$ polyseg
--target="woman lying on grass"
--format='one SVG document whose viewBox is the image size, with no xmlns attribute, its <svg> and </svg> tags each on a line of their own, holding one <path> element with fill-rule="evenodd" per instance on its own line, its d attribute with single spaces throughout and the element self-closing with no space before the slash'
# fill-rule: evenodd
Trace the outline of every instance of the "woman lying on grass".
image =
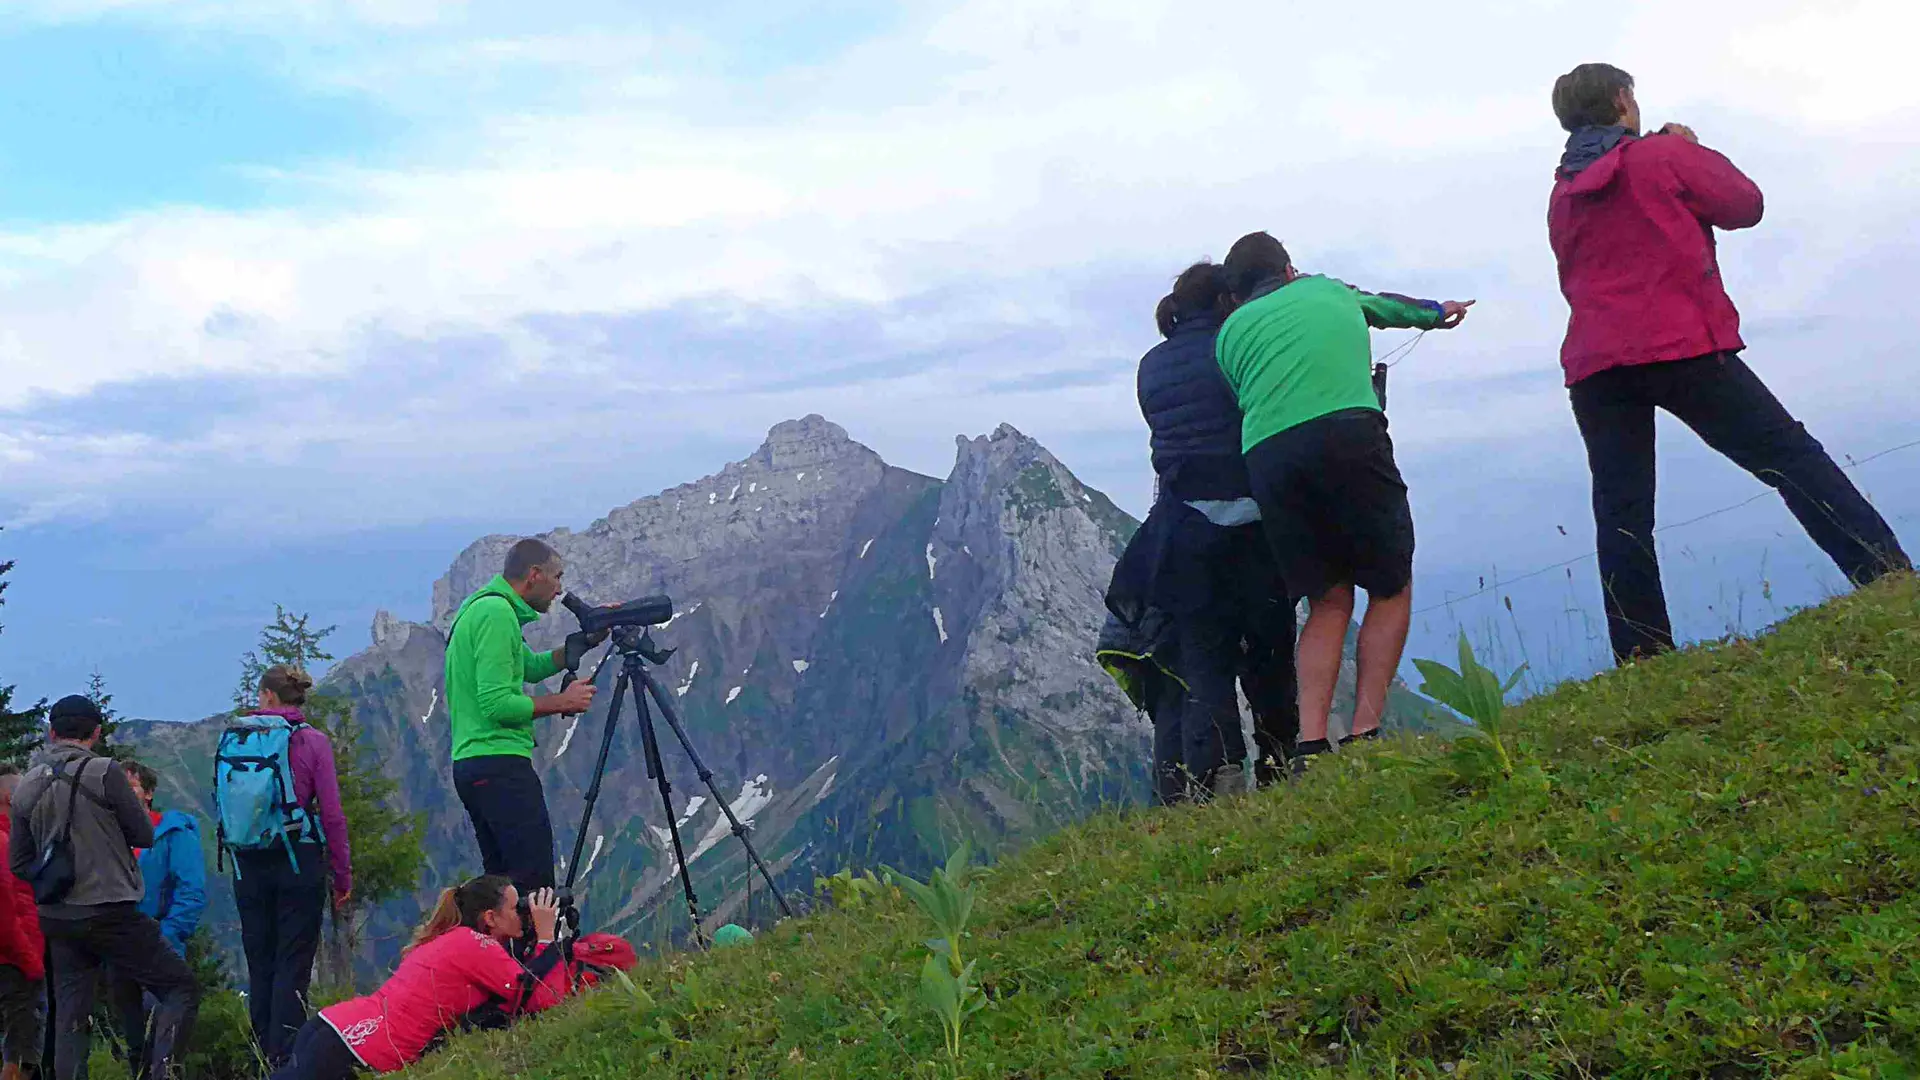
<svg viewBox="0 0 1920 1080">
<path fill-rule="evenodd" d="M 344 1001 L 322 1010 L 299 1031 L 290 1061 L 272 1080 L 344 1080 L 366 1072 L 389 1073 L 419 1060 L 449 1029 L 466 1024 L 477 1011 L 513 1016 L 536 1012 L 557 1004 L 566 995 L 571 979 L 564 948 L 556 943 L 559 905 L 552 889 L 533 892 L 529 907 L 538 947 L 524 966 L 505 946 L 524 935 L 517 890 L 505 876 L 483 876 L 443 891 L 432 915 L 416 933 L 395 974 L 373 994 Z"/>
</svg>

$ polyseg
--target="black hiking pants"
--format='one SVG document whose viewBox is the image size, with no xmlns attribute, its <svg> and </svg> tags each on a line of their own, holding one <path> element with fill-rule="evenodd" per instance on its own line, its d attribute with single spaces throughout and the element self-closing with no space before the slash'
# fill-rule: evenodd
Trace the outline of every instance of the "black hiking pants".
<svg viewBox="0 0 1920 1080">
<path fill-rule="evenodd" d="M 136 981 L 117 971 L 109 971 L 107 980 L 114 1014 L 121 1026 L 121 1034 L 125 1041 L 129 1073 L 133 1080 L 149 1080 L 140 1068 L 145 1059 L 148 1030 L 150 1026 L 152 1010 L 149 1006 L 149 998 Z"/>
<path fill-rule="evenodd" d="M 1219 536 L 1206 553 L 1204 572 L 1212 578 L 1205 605 L 1175 614 L 1179 673 L 1188 686 L 1181 727 L 1182 757 L 1190 782 L 1205 785 L 1224 767 L 1238 767 L 1247 757 L 1235 682 L 1249 675 L 1244 684 L 1256 719 L 1256 739 L 1261 757 L 1284 763 L 1298 726 L 1294 647 L 1296 629 L 1294 606 L 1281 584 L 1260 524 L 1213 528 Z"/>
<path fill-rule="evenodd" d="M 272 1074 L 271 1080 L 347 1080 L 368 1072 L 330 1024 L 316 1015 L 302 1027 L 294 1041 L 289 1061 Z"/>
<path fill-rule="evenodd" d="M 134 902 L 101 905 L 94 911 L 78 918 L 41 916 L 41 923 L 51 956 L 56 997 L 55 1080 L 73 1080 L 86 1075 L 95 997 L 103 966 L 110 967 L 156 997 L 144 1061 L 134 1062 L 134 1071 L 160 1078 L 181 1062 L 198 1011 L 199 989 L 188 964 L 166 944 L 157 921 L 138 912 Z"/>
<path fill-rule="evenodd" d="M 556 884 L 554 836 L 541 782 L 529 758 L 515 755 L 489 755 L 462 759 L 452 763 L 456 790 L 472 822 L 485 873 L 508 876 L 522 895 Z"/>
<path fill-rule="evenodd" d="M 1173 678 L 1157 674 L 1150 682 L 1147 710 L 1152 724 L 1153 788 L 1155 805 L 1167 806 L 1180 802 L 1186 797 L 1189 786 L 1184 764 L 1182 741 L 1182 726 L 1186 695 L 1185 689 Z"/>
<path fill-rule="evenodd" d="M 40 980 L 30 980 L 22 970 L 14 966 L 0 964 L 0 1040 L 4 1045 L 0 1061 L 37 1070 L 42 1060 L 44 1036 L 41 1000 L 46 992 Z"/>
<path fill-rule="evenodd" d="M 252 1029 L 269 1066 L 277 1067 L 288 1058 L 296 1035 L 307 1019 L 308 993 L 319 943 L 329 878 L 324 847 L 315 843 L 294 844 L 294 859 L 284 850 L 236 852 L 234 889 L 248 971 L 248 1008 Z"/>
<path fill-rule="evenodd" d="M 1777 491 L 1808 535 L 1855 585 L 1868 583 L 1890 571 L 1912 567 L 1891 528 L 1820 445 L 1735 353 L 1718 353 L 1686 360 L 1608 369 L 1571 386 L 1571 404 L 1589 456 L 1599 569 L 1612 648 L 1617 662 L 1673 648 L 1674 641 L 1655 551 L 1655 408 L 1666 410 L 1695 431 L 1709 445 Z"/>
</svg>

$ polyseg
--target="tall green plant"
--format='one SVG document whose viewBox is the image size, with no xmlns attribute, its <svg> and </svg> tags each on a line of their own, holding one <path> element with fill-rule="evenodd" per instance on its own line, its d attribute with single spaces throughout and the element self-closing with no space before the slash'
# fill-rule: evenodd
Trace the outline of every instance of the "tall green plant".
<svg viewBox="0 0 1920 1080">
<path fill-rule="evenodd" d="M 417 888 L 427 861 L 421 839 L 426 827 L 426 814 L 405 812 L 398 804 L 399 784 L 385 774 L 358 721 L 349 700 L 339 694 L 310 695 L 306 711 L 308 721 L 328 732 L 334 746 L 337 778 L 351 842 L 354 894 L 347 904 L 335 907 L 323 967 L 327 985 L 350 992 L 356 990 L 353 959 L 359 955 L 362 936 L 372 909 L 384 901 L 411 894 Z"/>
<path fill-rule="evenodd" d="M 1415 659 L 1414 664 L 1425 679 L 1419 692 L 1463 715 L 1473 722 L 1477 731 L 1491 742 L 1504 776 L 1513 776 L 1514 764 L 1503 729 L 1505 698 L 1524 675 L 1526 664 L 1515 670 L 1503 684 L 1491 670 L 1477 662 L 1467 638 L 1463 633 L 1458 640 L 1459 670 L 1455 671 L 1436 661 Z"/>
<path fill-rule="evenodd" d="M 1549 784 L 1545 773 L 1536 765 L 1522 763 L 1505 720 L 1505 699 L 1527 671 L 1524 663 L 1503 682 L 1494 672 L 1478 662 L 1464 633 L 1459 640 L 1459 667 L 1457 671 L 1433 660 L 1414 660 L 1424 680 L 1419 692 L 1470 720 L 1475 737 L 1455 739 L 1449 748 L 1443 765 L 1451 771 L 1456 786 L 1482 788 L 1496 776 L 1509 781 L 1517 777 L 1534 787 L 1543 788 Z"/>
<path fill-rule="evenodd" d="M 890 882 L 908 894 L 945 936 L 927 941 L 930 952 L 921 970 L 921 999 L 934 1011 L 942 1025 L 949 1057 L 957 1062 L 961 1055 L 962 1035 L 966 1020 L 986 1005 L 986 997 L 973 978 L 976 962 L 963 956 L 963 939 L 975 898 L 970 847 L 964 843 L 950 856 L 945 868 L 936 868 L 926 883 L 889 869 Z"/>
</svg>

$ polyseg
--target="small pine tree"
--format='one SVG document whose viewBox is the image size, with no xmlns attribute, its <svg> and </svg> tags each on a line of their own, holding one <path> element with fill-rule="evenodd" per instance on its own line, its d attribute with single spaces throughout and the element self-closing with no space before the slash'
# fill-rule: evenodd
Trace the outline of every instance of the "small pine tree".
<svg viewBox="0 0 1920 1080">
<path fill-rule="evenodd" d="M 43 742 L 47 702 L 43 699 L 23 708 L 16 709 L 13 704 L 14 684 L 0 684 L 0 761 L 23 767 L 31 755 Z M 0 605 L 5 605 L 4 593 L 9 583 L 3 579 L 16 566 L 13 560 L 0 560 Z"/>
<path fill-rule="evenodd" d="M 125 760 L 127 756 L 113 738 L 117 726 L 118 714 L 112 707 L 113 695 L 107 690 L 103 675 L 96 667 L 90 675 L 85 695 L 100 711 L 102 718 L 98 751 L 117 760 Z"/>
<path fill-rule="evenodd" d="M 325 982 L 337 991 L 355 992 L 353 958 L 358 955 L 362 935 L 373 907 L 384 901 L 411 894 L 417 887 L 426 861 L 421 839 L 426 827 L 425 813 L 409 814 L 395 806 L 399 785 L 382 771 L 377 756 L 364 740 L 350 703 L 343 695 L 310 695 L 305 711 L 308 721 L 328 731 L 333 744 L 342 803 L 352 843 L 353 896 L 347 905 L 333 909 L 331 929 L 322 963 Z"/>
<path fill-rule="evenodd" d="M 243 712 L 256 708 L 261 677 L 272 665 L 285 664 L 306 670 L 316 661 L 331 661 L 335 657 L 321 646 L 322 641 L 337 630 L 336 626 L 315 629 L 310 626 L 310 616 L 305 613 L 292 613 L 277 602 L 275 620 L 262 630 L 257 648 L 246 652 L 241 659 L 242 674 L 233 696 L 236 711 Z"/>
</svg>

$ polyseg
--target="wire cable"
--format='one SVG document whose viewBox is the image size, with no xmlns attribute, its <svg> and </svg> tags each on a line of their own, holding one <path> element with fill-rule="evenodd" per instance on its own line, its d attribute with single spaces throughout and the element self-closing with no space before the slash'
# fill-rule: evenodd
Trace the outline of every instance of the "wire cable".
<svg viewBox="0 0 1920 1080">
<path fill-rule="evenodd" d="M 1571 566 L 1596 557 L 1597 552 L 1589 551 L 1581 555 L 1537 568 L 1512 578 L 1497 580 L 1474 591 L 1414 610 L 1413 615 L 1425 614 L 1492 593 L 1516 583 Z M 1658 534 L 1692 525 L 1738 510 L 1777 493 L 1770 487 L 1748 498 L 1685 520 L 1655 527 L 1654 533 Z M 1842 469 L 1851 470 L 1898 452 L 1920 447 L 1920 438 L 1889 447 L 1859 459 L 1849 459 Z"/>
</svg>

